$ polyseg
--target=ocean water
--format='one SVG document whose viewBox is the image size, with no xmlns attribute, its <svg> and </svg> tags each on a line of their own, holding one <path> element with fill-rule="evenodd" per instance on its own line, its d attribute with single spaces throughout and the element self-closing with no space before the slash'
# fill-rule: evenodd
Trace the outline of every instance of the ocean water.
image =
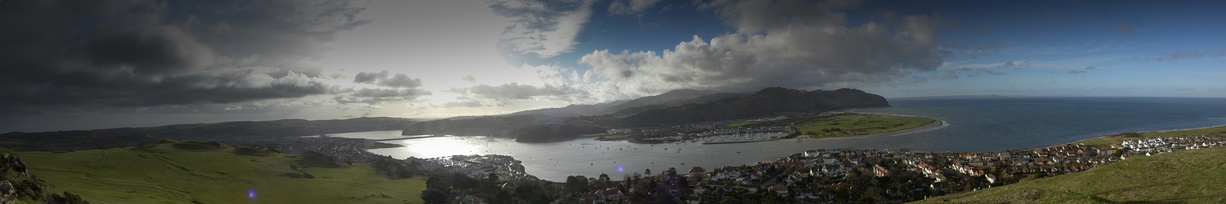
<svg viewBox="0 0 1226 204">
<path fill-rule="evenodd" d="M 591 177 L 604 173 L 615 178 L 647 169 L 657 172 L 671 167 L 685 171 L 694 165 L 710 169 L 722 166 L 747 164 L 813 149 L 866 148 L 906 148 L 917 151 L 997 151 L 1055 145 L 1112 133 L 1194 128 L 1226 124 L 1226 99 L 1194 98 L 999 98 L 995 99 L 937 99 L 891 100 L 893 107 L 852 110 L 858 112 L 881 113 L 924 116 L 944 120 L 948 126 L 933 130 L 909 134 L 796 141 L 790 140 L 750 143 L 707 145 L 694 143 L 636 144 L 620 141 L 598 141 L 588 138 L 546 143 L 519 143 L 512 140 L 477 136 L 459 137 L 442 137 L 389 141 L 405 147 L 368 150 L 373 153 L 402 158 L 412 157 L 427 158 L 463 154 L 494 154 L 509 155 L 523 161 L 528 173 L 550 181 L 563 181 L 568 175 L 583 175 Z M 399 131 L 376 131 L 333 135 L 340 137 L 381 139 L 399 137 Z"/>
<path fill-rule="evenodd" d="M 937 118 L 945 121 L 950 125 L 945 128 L 890 138 L 886 140 L 866 139 L 889 144 L 878 144 L 887 147 L 934 151 L 995 151 L 1027 148 L 1060 144 L 1113 133 L 1195 128 L 1226 124 L 1226 98 L 1121 98 L 1019 98 L 896 100 L 890 102 L 895 107 L 857 110 L 863 112 L 915 115 Z"/>
</svg>

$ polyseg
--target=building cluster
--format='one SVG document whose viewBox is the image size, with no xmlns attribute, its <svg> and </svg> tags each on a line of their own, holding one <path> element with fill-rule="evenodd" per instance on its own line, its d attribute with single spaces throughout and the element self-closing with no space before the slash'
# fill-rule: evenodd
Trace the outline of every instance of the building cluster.
<svg viewBox="0 0 1226 204">
<path fill-rule="evenodd" d="M 796 202 L 836 202 L 837 195 L 830 193 L 848 189 L 855 181 L 849 179 L 856 175 L 899 178 L 915 176 L 921 179 L 923 189 L 887 189 L 886 192 L 928 192 L 951 193 L 1002 185 L 1015 182 L 1027 177 L 1057 175 L 1084 171 L 1094 167 L 1126 159 L 1130 155 L 1151 155 L 1181 150 L 1226 146 L 1224 137 L 1188 136 L 1159 138 L 1124 141 L 1120 145 L 1098 146 L 1071 144 L 1017 151 L 945 153 L 882 149 L 831 149 L 811 150 L 774 160 L 761 162 L 751 165 L 721 167 L 708 172 L 700 167 L 693 168 L 690 172 L 679 175 L 691 185 L 684 187 L 690 195 L 684 197 L 696 200 L 707 198 L 718 198 L 727 193 L 768 191 Z M 595 192 L 590 195 L 611 195 Z"/>
<path fill-rule="evenodd" d="M 299 138 L 287 140 L 258 143 L 258 145 L 274 149 L 282 153 L 289 154 L 301 154 L 310 151 L 319 152 L 346 161 L 359 163 L 373 161 L 385 156 L 379 155 L 364 151 L 366 149 L 375 148 L 382 144 L 366 139 L 340 138 L 326 137 L 316 137 L 314 138 Z"/>
<path fill-rule="evenodd" d="M 729 137 L 731 136 L 761 133 L 772 135 L 784 133 L 778 137 L 786 136 L 796 130 L 789 126 L 751 127 L 729 127 L 729 124 L 744 122 L 766 122 L 786 119 L 790 116 L 775 116 L 752 119 L 719 121 L 678 125 L 654 127 L 618 128 L 612 128 L 607 130 L 607 134 L 613 135 L 622 134 L 633 134 L 644 135 L 643 140 L 655 142 L 682 142 L 686 141 L 695 142 L 706 142 L 703 138 L 718 140 L 720 138 L 727 140 L 731 139 L 736 140 L 745 140 L 741 138 Z M 718 142 L 739 142 L 737 141 L 721 141 Z"/>
<path fill-rule="evenodd" d="M 501 182 L 528 180 L 540 180 L 534 176 L 530 175 L 525 172 L 521 161 L 515 159 L 509 156 L 499 155 L 454 155 L 452 156 L 420 159 L 414 158 L 406 159 L 409 160 L 415 160 L 421 170 L 433 171 L 438 170 L 451 172 L 462 173 L 473 178 L 485 178 L 492 173 L 497 176 Z"/>
<path fill-rule="evenodd" d="M 1218 137 L 1194 136 L 1187 136 L 1183 137 L 1175 137 L 1153 138 L 1123 141 L 1120 146 L 1125 154 L 1136 155 L 1144 155 L 1148 156 L 1163 153 L 1167 153 L 1178 150 L 1188 150 L 1220 146 L 1223 142 L 1222 138 Z"/>
<path fill-rule="evenodd" d="M 685 137 L 695 141 L 700 141 L 706 143 L 748 142 L 770 140 L 782 138 L 796 132 L 794 127 L 787 126 L 768 126 L 764 127 L 750 127 L 724 128 L 716 129 L 693 133 L 684 134 Z"/>
</svg>

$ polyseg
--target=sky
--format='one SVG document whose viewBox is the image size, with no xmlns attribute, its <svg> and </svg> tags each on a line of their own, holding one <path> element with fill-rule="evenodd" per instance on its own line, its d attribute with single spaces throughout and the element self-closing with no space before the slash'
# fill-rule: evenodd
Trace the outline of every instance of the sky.
<svg viewBox="0 0 1226 204">
<path fill-rule="evenodd" d="M 1226 17 L 1226 1 L 902 1 L 844 0 L 822 1 L 780 0 L 488 0 L 358 1 L 354 0 L 168 1 L 154 0 L 38 1 L 0 0 L 0 123 L 0 132 L 70 130 L 248 120 L 305 119 L 336 119 L 360 117 L 439 118 L 457 116 L 504 114 L 523 110 L 625 100 L 680 89 L 748 92 L 768 87 L 819 89 L 856 88 L 891 98 L 964 95 L 1053 96 L 1226 97 Z"/>
</svg>

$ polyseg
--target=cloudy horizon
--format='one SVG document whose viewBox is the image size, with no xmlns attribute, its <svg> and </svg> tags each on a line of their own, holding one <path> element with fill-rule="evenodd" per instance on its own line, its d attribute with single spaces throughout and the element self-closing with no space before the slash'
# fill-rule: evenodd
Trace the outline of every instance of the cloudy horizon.
<svg viewBox="0 0 1226 204">
<path fill-rule="evenodd" d="M 0 3 L 0 42 L 0 68 L 7 73 L 0 76 L 0 132 L 90 129 L 246 120 L 331 119 L 362 117 L 434 118 L 511 113 L 524 110 L 625 100 L 682 89 L 746 92 L 767 87 L 806 89 L 855 88 L 890 98 L 963 95 L 1198 97 L 1226 97 L 1226 48 L 1223 1 L 1154 2 L 1150 1 L 930 2 L 908 1 L 701 0 L 697 1 L 627 0 L 345 1 L 312 0 L 220 1 L 106 0 L 94 1 L 4 1 Z"/>
</svg>

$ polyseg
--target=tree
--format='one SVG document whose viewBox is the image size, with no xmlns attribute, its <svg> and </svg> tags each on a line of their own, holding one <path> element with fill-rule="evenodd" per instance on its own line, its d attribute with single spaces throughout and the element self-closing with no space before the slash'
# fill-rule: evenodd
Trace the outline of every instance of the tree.
<svg viewBox="0 0 1226 204">
<path fill-rule="evenodd" d="M 450 193 L 436 188 L 428 188 L 422 192 L 421 196 L 423 200 L 427 203 L 434 204 L 438 204 L 449 203 L 450 197 Z"/>
<path fill-rule="evenodd" d="M 506 191 L 498 191 L 498 193 L 497 193 L 491 203 L 500 204 L 507 203 L 505 204 L 513 203 L 513 197 Z"/>
<path fill-rule="evenodd" d="M 650 169 L 646 169 L 644 173 L 644 175 L 650 176 L 651 175 L 651 171 Z"/>
<path fill-rule="evenodd" d="M 498 181 L 499 179 L 498 175 L 492 172 L 488 174 L 486 179 L 491 183 L 494 183 Z"/>
<path fill-rule="evenodd" d="M 610 186 L 611 184 L 611 178 L 606 174 L 603 173 L 599 175 L 598 179 L 599 187 L 602 188 L 606 188 Z"/>
<path fill-rule="evenodd" d="M 566 183 L 567 188 L 571 190 L 573 194 L 574 193 L 583 193 L 591 190 L 588 181 L 588 179 L 584 176 L 568 176 Z"/>
<path fill-rule="evenodd" d="M 740 203 L 742 202 L 738 199 L 734 197 L 730 196 L 726 196 L 722 197 L 719 203 L 724 204 L 735 204 Z"/>
<path fill-rule="evenodd" d="M 478 180 L 470 177 L 462 173 L 454 173 L 452 179 L 452 186 L 458 189 L 470 190 L 473 188 L 478 186 Z"/>
<path fill-rule="evenodd" d="M 519 199 L 528 203 L 548 203 L 551 201 L 550 197 L 546 194 L 545 190 L 538 184 L 533 183 L 529 183 L 517 187 L 515 191 Z"/>
</svg>

